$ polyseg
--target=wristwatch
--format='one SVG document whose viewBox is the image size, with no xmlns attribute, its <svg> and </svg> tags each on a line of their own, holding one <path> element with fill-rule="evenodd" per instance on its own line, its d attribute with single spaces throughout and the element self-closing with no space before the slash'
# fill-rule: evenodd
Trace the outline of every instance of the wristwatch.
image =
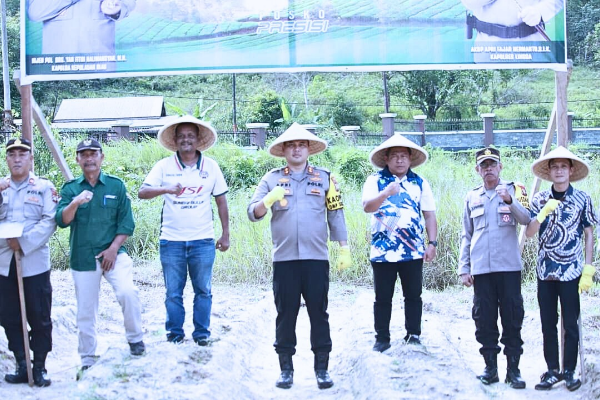
<svg viewBox="0 0 600 400">
<path fill-rule="evenodd" d="M 427 242 L 435 247 L 439 246 L 438 245 L 438 241 L 437 240 L 434 240 Z"/>
</svg>

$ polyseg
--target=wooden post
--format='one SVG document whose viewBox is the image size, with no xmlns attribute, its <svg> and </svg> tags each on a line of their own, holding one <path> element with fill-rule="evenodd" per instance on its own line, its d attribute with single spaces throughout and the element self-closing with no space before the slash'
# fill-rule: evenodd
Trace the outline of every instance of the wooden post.
<svg viewBox="0 0 600 400">
<path fill-rule="evenodd" d="M 551 114 L 548 127 L 546 131 L 540 154 L 541 157 L 549 152 L 553 139 L 555 130 L 557 130 L 557 121 L 558 93 Z M 566 85 L 560 86 L 565 93 L 561 96 L 566 102 L 566 93 L 572 70 L 573 65 L 571 60 L 568 60 L 566 79 Z M 528 192 L 529 196 L 533 196 L 538 191 L 542 180 L 535 176 L 530 191 Z M 525 243 L 526 237 L 525 232 L 527 227 L 521 227 L 519 235 L 519 245 L 522 253 Z M 557 84 L 557 94 L 558 92 L 558 84 L 559 80 L 558 77 L 554 80 Z M 566 110 L 564 116 L 566 120 L 567 115 Z M 557 77 L 560 72 L 556 72 Z M 566 104 L 562 106 L 566 109 Z M 565 142 L 565 148 L 567 143 Z"/>
<path fill-rule="evenodd" d="M 555 72 L 556 100 L 556 111 L 557 109 L 556 117 L 557 145 L 567 147 L 568 145 L 568 121 L 567 92 L 567 88 L 572 68 L 572 65 L 567 72 Z"/>
<path fill-rule="evenodd" d="M 69 180 L 73 179 L 73 175 L 56 141 L 49 125 L 48 125 L 41 109 L 33 97 L 29 95 L 30 103 L 30 110 L 32 110 L 33 117 L 44 139 L 65 179 Z M 17 88 L 21 91 L 20 78 L 20 71 L 16 70 L 13 75 L 13 79 Z M 25 117 L 23 114 L 23 128 L 25 124 Z M 31 128 L 31 122 L 30 125 L 30 130 Z M 30 84 L 29 87 L 31 89 Z"/>
<path fill-rule="evenodd" d="M 23 85 L 19 87 L 22 100 L 21 101 L 22 125 L 21 137 L 28 140 L 32 143 L 32 153 L 34 152 L 33 145 L 33 137 L 32 114 L 32 108 L 31 104 L 32 96 L 32 89 L 31 85 Z"/>
</svg>

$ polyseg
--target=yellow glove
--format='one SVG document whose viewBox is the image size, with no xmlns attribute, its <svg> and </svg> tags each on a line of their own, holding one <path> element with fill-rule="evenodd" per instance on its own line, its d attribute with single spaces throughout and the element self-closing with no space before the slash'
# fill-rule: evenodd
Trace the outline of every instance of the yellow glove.
<svg viewBox="0 0 600 400">
<path fill-rule="evenodd" d="M 593 283 L 593 279 L 592 279 L 594 275 L 596 270 L 595 267 L 590 264 L 585 264 L 585 265 L 582 272 L 579 283 L 579 293 L 587 291 L 590 289 Z"/>
<path fill-rule="evenodd" d="M 344 245 L 346 246 L 341 246 L 339 249 L 339 253 L 337 267 L 338 271 L 342 271 L 350 267 L 352 263 L 351 255 L 350 250 L 348 245 Z"/>
<path fill-rule="evenodd" d="M 263 199 L 263 204 L 264 204 L 266 208 L 271 208 L 274 203 L 283 199 L 284 198 L 285 190 L 282 186 L 277 186 L 269 192 Z"/>
<path fill-rule="evenodd" d="M 537 216 L 537 220 L 540 224 L 544 222 L 544 221 L 547 217 L 549 215 L 557 208 L 560 203 L 558 200 L 554 199 L 549 199 L 542 209 L 540 211 Z"/>
</svg>

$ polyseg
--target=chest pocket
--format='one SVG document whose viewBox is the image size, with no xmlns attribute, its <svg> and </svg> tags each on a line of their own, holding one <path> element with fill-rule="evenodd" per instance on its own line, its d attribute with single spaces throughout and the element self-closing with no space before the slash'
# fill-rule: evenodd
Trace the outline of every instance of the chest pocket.
<svg viewBox="0 0 600 400">
<path fill-rule="evenodd" d="M 37 219 L 41 218 L 43 211 L 43 197 L 36 195 L 31 195 L 26 197 L 24 203 L 23 211 L 25 219 Z"/>
<path fill-rule="evenodd" d="M 276 201 L 273 205 L 273 210 L 280 211 L 285 211 L 289 209 L 290 207 L 290 202 L 292 201 L 292 197 L 294 193 L 292 188 L 288 186 L 282 186 L 285 190 L 284 198 L 280 201 Z"/>
<path fill-rule="evenodd" d="M 470 209 L 470 217 L 473 221 L 474 229 L 477 230 L 484 229 L 486 224 L 485 217 L 485 210 L 483 204 L 480 204 Z"/>
<path fill-rule="evenodd" d="M 325 192 L 323 187 L 307 186 L 305 189 L 306 199 L 309 208 L 320 211 L 324 209 L 325 203 Z"/>
<path fill-rule="evenodd" d="M 516 223 L 514 217 L 510 211 L 509 207 L 505 205 L 500 205 L 497 210 L 498 212 L 498 226 L 514 226 Z"/>
</svg>

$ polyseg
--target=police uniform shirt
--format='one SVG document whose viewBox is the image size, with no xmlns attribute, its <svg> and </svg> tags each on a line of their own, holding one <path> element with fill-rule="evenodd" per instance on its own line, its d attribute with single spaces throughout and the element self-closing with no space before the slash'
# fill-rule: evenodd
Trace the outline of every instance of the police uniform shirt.
<svg viewBox="0 0 600 400">
<path fill-rule="evenodd" d="M 370 257 L 371 262 L 397 262 L 414 260 L 423 258 L 425 252 L 424 235 L 425 230 L 422 211 L 435 211 L 435 200 L 429 183 L 409 169 L 406 175 L 400 179 L 392 175 L 387 167 L 382 170 L 368 177 L 363 187 L 362 198 L 363 203 L 374 198 L 391 183 L 398 180 L 401 189 L 398 194 L 388 197 L 371 217 L 371 231 L 372 237 Z"/>
<path fill-rule="evenodd" d="M 265 175 L 260 182 L 251 200 L 248 210 L 248 216 L 251 221 L 257 221 L 265 217 L 258 218 L 254 217 L 254 207 L 274 188 L 279 185 L 285 189 L 284 200 L 275 202 L 271 208 L 272 216 L 270 220 L 273 245 L 273 262 L 300 260 L 328 260 L 328 228 L 331 241 L 347 241 L 347 235 L 343 207 L 332 211 L 327 208 L 326 197 L 330 183 L 330 173 L 325 169 L 308 165 L 302 173 L 292 173 L 288 166 L 272 170 Z"/>
<path fill-rule="evenodd" d="M 214 229 L 211 196 L 217 197 L 228 193 L 228 188 L 221 170 L 216 161 L 201 154 L 196 164 L 190 167 L 183 164 L 177 152 L 171 156 L 158 161 L 144 180 L 144 184 L 156 187 L 166 187 L 180 184 L 184 187 L 179 195 L 163 194 L 164 205 L 163 203 L 160 239 L 175 241 L 188 241 L 204 239 L 214 239 Z"/>
<path fill-rule="evenodd" d="M 24 222 L 23 234 L 18 240 L 23 253 L 21 263 L 24 277 L 34 276 L 50 270 L 50 259 L 48 241 L 56 229 L 55 214 L 57 204 L 59 197 L 54 185 L 47 179 L 37 177 L 30 171 L 28 179 L 17 185 L 11 179 L 10 186 L 1 193 L 0 216 L 0 222 Z M 0 275 L 8 276 L 10 263 L 14 253 L 6 240 L 0 238 Z"/>
<path fill-rule="evenodd" d="M 506 204 L 495 190 L 487 191 L 483 185 L 476 188 L 468 193 L 465 200 L 462 221 L 462 227 L 458 275 L 466 274 L 477 275 L 498 272 L 520 271 L 522 267 L 521 256 L 517 232 L 517 224 L 527 225 L 531 220 L 530 213 L 515 196 L 515 183 L 500 180 L 498 185 L 505 185 L 512 199 L 511 205 Z M 526 204 L 526 197 L 522 201 Z"/>
<path fill-rule="evenodd" d="M 584 262 L 584 254 L 582 240 L 584 228 L 598 224 L 598 217 L 593 208 L 591 197 L 586 193 L 575 188 L 570 185 L 555 211 L 547 217 L 541 225 L 538 236 L 539 246 L 537 265 L 537 276 L 541 280 L 571 281 L 578 278 L 582 273 Z M 534 218 L 552 196 L 552 190 L 546 190 L 536 193 L 533 197 L 531 203 L 531 214 Z"/>
</svg>

